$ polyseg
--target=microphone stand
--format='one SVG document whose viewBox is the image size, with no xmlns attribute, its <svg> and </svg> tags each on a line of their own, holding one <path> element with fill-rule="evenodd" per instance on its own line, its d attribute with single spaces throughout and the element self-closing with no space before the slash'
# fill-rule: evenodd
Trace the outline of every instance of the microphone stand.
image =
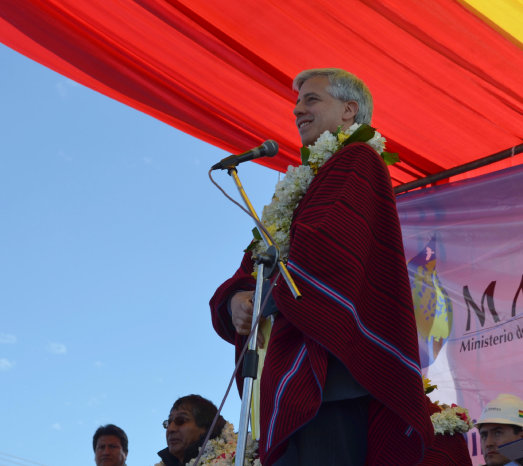
<svg viewBox="0 0 523 466">
<path fill-rule="evenodd" d="M 243 370 L 242 374 L 244 379 L 238 436 L 235 461 L 236 465 L 243 466 L 244 462 L 249 420 L 250 408 L 254 380 L 257 376 L 258 356 L 256 346 L 258 331 L 258 319 L 261 308 L 262 290 L 264 280 L 270 278 L 273 274 L 277 265 L 294 298 L 299 299 L 301 295 L 285 264 L 280 258 L 278 249 L 271 239 L 262 229 L 258 227 L 267 248 L 267 252 L 256 257 L 257 271 L 256 289 L 254 296 L 251 335 L 248 345 L 248 349 L 244 357 Z M 228 174 L 232 177 L 247 208 L 259 224 L 260 220 L 247 196 L 239 179 L 235 166 L 228 168 Z"/>
</svg>

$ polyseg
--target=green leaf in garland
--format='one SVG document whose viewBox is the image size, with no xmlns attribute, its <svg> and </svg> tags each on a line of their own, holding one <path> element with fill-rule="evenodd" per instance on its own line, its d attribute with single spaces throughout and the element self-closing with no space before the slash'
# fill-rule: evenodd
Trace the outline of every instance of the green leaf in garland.
<svg viewBox="0 0 523 466">
<path fill-rule="evenodd" d="M 400 161 L 399 157 L 397 153 L 392 153 L 384 151 L 381 154 L 382 157 L 387 166 L 393 165 L 394 164 Z"/>
<path fill-rule="evenodd" d="M 428 387 L 425 390 L 425 394 L 428 394 L 434 391 L 434 390 L 438 387 L 434 385 L 433 387 L 432 385 Z"/>
<path fill-rule="evenodd" d="M 254 238 L 249 245 L 244 249 L 244 253 L 246 253 L 252 251 L 255 247 L 258 241 L 262 241 L 262 237 L 257 227 L 252 228 L 252 233 Z"/>
<path fill-rule="evenodd" d="M 308 165 L 308 161 L 310 154 L 310 149 L 307 147 L 301 147 L 300 150 L 301 156 L 301 160 L 303 165 Z"/>
<path fill-rule="evenodd" d="M 370 140 L 374 136 L 375 132 L 374 128 L 373 128 L 366 124 L 363 124 L 355 130 L 349 137 L 349 138 L 344 141 L 343 146 L 353 142 L 366 142 Z"/>
</svg>

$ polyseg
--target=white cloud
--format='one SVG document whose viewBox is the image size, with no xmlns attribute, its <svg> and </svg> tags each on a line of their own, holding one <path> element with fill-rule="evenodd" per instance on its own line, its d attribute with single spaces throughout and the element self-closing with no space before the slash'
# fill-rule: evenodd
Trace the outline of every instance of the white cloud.
<svg viewBox="0 0 523 466">
<path fill-rule="evenodd" d="M 104 363 L 103 365 L 103 362 L 99 361 L 96 361 L 93 363 L 94 367 L 100 368 L 98 367 L 103 367 Z"/>
<path fill-rule="evenodd" d="M 59 150 L 58 152 L 58 156 L 62 159 L 67 162 L 70 162 L 74 159 L 69 155 L 64 152 L 65 151 Z"/>
<path fill-rule="evenodd" d="M 52 342 L 47 345 L 47 349 L 50 353 L 55 354 L 65 354 L 67 353 L 67 349 L 65 345 L 61 343 Z"/>
<path fill-rule="evenodd" d="M 145 165 L 149 165 L 152 164 L 153 160 L 151 157 L 143 157 L 143 161 Z"/>
<path fill-rule="evenodd" d="M 88 400 L 87 404 L 89 407 L 100 406 L 107 398 L 107 394 L 103 393 L 97 396 L 93 396 Z"/>
<path fill-rule="evenodd" d="M 67 98 L 70 93 L 70 90 L 75 87 L 79 86 L 79 84 L 74 81 L 68 79 L 64 79 L 64 80 L 57 82 L 55 86 L 58 93 L 62 99 L 63 99 Z"/>
<path fill-rule="evenodd" d="M 13 344 L 17 342 L 17 339 L 15 335 L 0 333 L 0 343 L 5 344 Z"/>
<path fill-rule="evenodd" d="M 51 425 L 52 430 L 53 429 L 59 431 L 62 429 L 61 424 L 57 422 L 56 422 Z"/>
<path fill-rule="evenodd" d="M 67 87 L 65 83 L 63 82 L 58 82 L 56 85 L 56 90 L 57 90 L 59 95 L 63 98 L 67 97 L 68 93 Z"/>
<path fill-rule="evenodd" d="M 14 362 L 10 361 L 6 358 L 0 358 L 0 371 L 6 371 L 11 369 L 15 364 Z"/>
</svg>

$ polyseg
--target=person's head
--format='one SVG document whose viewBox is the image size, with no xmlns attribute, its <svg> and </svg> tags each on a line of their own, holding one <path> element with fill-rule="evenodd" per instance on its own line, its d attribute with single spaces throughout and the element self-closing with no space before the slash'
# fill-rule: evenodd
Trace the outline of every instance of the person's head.
<svg viewBox="0 0 523 466">
<path fill-rule="evenodd" d="M 503 444 L 523 438 L 523 400 L 515 395 L 505 394 L 500 394 L 497 398 L 491 401 L 485 406 L 479 419 L 476 424 L 480 434 L 481 450 L 487 466 L 500 466 L 509 463 L 510 460 L 498 452 L 498 447 Z"/>
<path fill-rule="evenodd" d="M 126 433 L 120 428 L 112 424 L 98 427 L 93 437 L 93 447 L 95 454 L 95 462 L 97 466 L 124 466 L 128 452 L 128 439 Z"/>
<path fill-rule="evenodd" d="M 308 69 L 297 75 L 293 83 L 293 89 L 299 93 L 294 111 L 296 118 L 296 123 L 303 145 L 312 145 L 322 133 L 327 130 L 335 132 L 340 125 L 344 129 L 348 129 L 354 122 L 370 124 L 373 108 L 372 96 L 366 85 L 354 75 L 346 71 L 335 68 Z"/>
<path fill-rule="evenodd" d="M 197 447 L 205 436 L 211 425 L 218 410 L 212 402 L 198 395 L 193 394 L 179 398 L 174 404 L 170 411 L 169 417 L 163 424 L 166 429 L 166 439 L 169 452 L 183 463 L 185 458 L 190 455 L 199 453 Z M 226 421 L 220 416 L 210 437 L 214 438 L 220 434 Z"/>
</svg>

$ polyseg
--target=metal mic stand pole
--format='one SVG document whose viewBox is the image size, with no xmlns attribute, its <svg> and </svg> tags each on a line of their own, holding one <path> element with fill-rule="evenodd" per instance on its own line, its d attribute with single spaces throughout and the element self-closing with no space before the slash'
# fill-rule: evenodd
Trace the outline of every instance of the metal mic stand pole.
<svg viewBox="0 0 523 466">
<path fill-rule="evenodd" d="M 252 323 L 252 334 L 248 344 L 248 350 L 244 356 L 243 375 L 244 379 L 238 436 L 235 461 L 236 465 L 243 466 L 244 462 L 252 394 L 253 382 L 257 375 L 258 356 L 256 348 L 258 329 L 257 323 L 260 312 L 262 295 L 263 281 L 273 275 L 277 264 L 294 298 L 298 299 L 302 296 L 283 262 L 279 257 L 279 251 L 262 229 L 258 228 L 267 247 L 267 252 L 257 257 L 256 262 L 258 267 L 257 274 L 256 288 L 254 297 Z M 227 172 L 232 177 L 247 208 L 256 220 L 260 221 L 251 203 L 248 198 L 238 177 L 236 167 L 230 167 Z"/>
</svg>

